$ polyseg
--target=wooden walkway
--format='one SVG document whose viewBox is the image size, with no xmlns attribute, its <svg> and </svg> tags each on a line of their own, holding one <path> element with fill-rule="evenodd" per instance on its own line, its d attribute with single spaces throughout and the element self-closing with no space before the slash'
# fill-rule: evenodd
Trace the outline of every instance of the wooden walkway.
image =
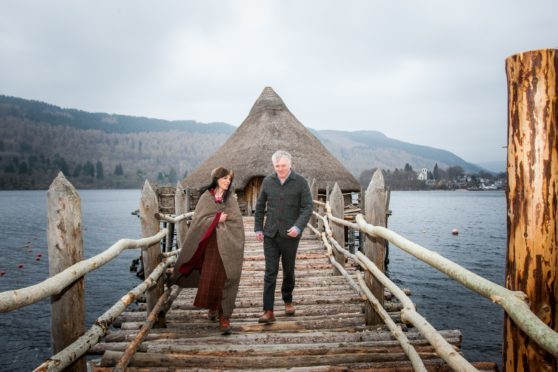
<svg viewBox="0 0 558 372">
<path fill-rule="evenodd" d="M 128 367 L 127 371 L 224 370 L 245 370 L 250 369 L 332 371 L 363 369 L 387 371 L 412 371 L 411 365 L 398 343 L 383 326 L 364 326 L 363 300 L 342 276 L 334 275 L 322 243 L 309 235 L 304 235 L 299 248 L 296 267 L 296 287 L 294 293 L 296 317 L 285 317 L 280 293 L 281 271 L 279 277 L 276 298 L 276 323 L 269 325 L 258 324 L 257 320 L 262 312 L 262 298 L 264 262 L 262 244 L 256 241 L 253 231 L 253 218 L 246 217 L 245 221 L 246 235 L 245 259 L 236 308 L 232 318 L 233 335 L 221 336 L 217 322 L 209 322 L 206 311 L 192 307 L 195 289 L 183 289 L 167 314 L 167 328 L 152 329 Z M 103 341 L 92 349 L 92 353 L 102 354 L 101 358 L 92 362 L 93 371 L 109 371 L 118 361 L 128 343 L 137 333 L 146 317 L 141 305 L 139 311 L 123 313 L 116 325 L 107 335 Z M 403 326 L 429 370 L 438 371 L 450 370 L 420 334 Z M 461 342 L 461 333 L 458 329 L 439 332 L 458 349 Z M 386 300 L 385 306 L 398 324 L 400 304 Z M 495 370 L 495 363 L 476 363 L 476 367 L 482 370 Z M 347 267 L 348 271 L 354 275 L 357 268 Z"/>
</svg>

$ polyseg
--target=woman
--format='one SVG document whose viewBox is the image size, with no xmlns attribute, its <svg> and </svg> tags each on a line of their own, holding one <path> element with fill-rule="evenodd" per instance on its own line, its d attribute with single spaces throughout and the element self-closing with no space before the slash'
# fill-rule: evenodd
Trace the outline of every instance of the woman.
<svg viewBox="0 0 558 372">
<path fill-rule="evenodd" d="M 231 196 L 230 186 L 233 180 L 233 172 L 221 167 L 213 170 L 211 174 L 212 179 L 210 184 L 200 190 L 200 197 L 183 246 L 175 266 L 171 279 L 171 283 L 190 288 L 194 287 L 198 288 L 194 303 L 196 307 L 209 309 L 209 320 L 215 320 L 219 316 L 220 329 L 224 335 L 232 334 L 230 320 L 235 304 L 242 268 L 244 249 L 244 228 L 241 214 L 236 197 Z"/>
</svg>

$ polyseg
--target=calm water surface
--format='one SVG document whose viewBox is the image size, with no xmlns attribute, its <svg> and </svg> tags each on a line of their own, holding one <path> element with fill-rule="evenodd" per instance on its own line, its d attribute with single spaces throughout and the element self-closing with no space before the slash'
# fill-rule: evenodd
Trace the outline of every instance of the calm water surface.
<svg viewBox="0 0 558 372">
<path fill-rule="evenodd" d="M 505 199 L 503 192 L 392 192 L 389 227 L 405 237 L 454 261 L 468 269 L 498 284 L 503 284 L 506 246 Z M 500 361 L 503 311 L 488 300 L 475 294 L 395 247 L 390 248 L 389 276 L 400 286 L 410 288 L 419 311 L 438 329 L 461 329 L 464 335 L 462 348 L 466 358 L 472 361 Z M 30 286 L 48 277 L 46 233 L 46 191 L 1 191 L 0 199 L 0 271 L 7 273 L 0 278 L 0 291 Z M 139 220 L 129 212 L 138 208 L 140 190 L 80 190 L 83 217 L 85 258 L 89 258 L 104 250 L 121 238 L 140 238 Z M 52 354 L 50 347 L 50 304 L 48 299 L 33 305 L 0 316 L 0 371 L 31 370 Z M 131 260 L 139 256 L 139 250 L 125 251 L 120 257 L 87 276 L 85 286 L 86 290 L 87 328 L 107 309 L 140 281 L 128 270 Z M 458 236 L 451 235 L 453 227 L 461 231 Z M 38 253 L 43 255 L 41 261 L 35 261 Z M 21 269 L 17 268 L 18 263 L 25 266 Z"/>
<path fill-rule="evenodd" d="M 6 273 L 0 279 L 0 291 L 27 287 L 48 278 L 46 191 L 0 191 L 0 270 Z M 81 198 L 84 232 L 84 257 L 89 258 L 101 252 L 122 238 L 139 238 L 141 234 L 138 217 L 130 215 L 139 206 L 140 190 L 83 190 L 79 192 Z M 32 370 L 52 354 L 50 344 L 50 300 L 46 299 L 40 302 L 6 314 L 0 314 L 0 371 L 23 371 Z M 139 256 L 139 250 L 123 251 L 119 257 L 97 270 L 86 276 L 85 284 L 86 314 L 86 328 L 90 327 L 96 319 L 140 281 L 129 269 L 131 260 Z M 35 261 L 38 253 L 43 255 L 40 261 Z M 18 263 L 25 266 L 21 269 L 17 268 Z"/>
<path fill-rule="evenodd" d="M 478 192 L 453 192 L 443 191 L 421 192 L 402 192 L 392 192 L 390 207 L 393 213 L 388 222 L 390 228 L 410 240 L 438 253 L 471 271 L 499 285 L 504 285 L 506 245 L 506 199 L 503 191 Z M 411 298 L 417 305 L 417 309 L 436 329 L 460 329 L 463 333 L 462 351 L 469 361 L 494 361 L 500 364 L 503 332 L 503 310 L 492 302 L 448 278 L 448 277 L 392 245 L 390 249 L 390 261 L 388 269 L 391 277 L 400 287 L 409 287 L 412 292 Z M 455 236 L 450 233 L 455 228 L 459 230 L 459 235 Z"/>
</svg>

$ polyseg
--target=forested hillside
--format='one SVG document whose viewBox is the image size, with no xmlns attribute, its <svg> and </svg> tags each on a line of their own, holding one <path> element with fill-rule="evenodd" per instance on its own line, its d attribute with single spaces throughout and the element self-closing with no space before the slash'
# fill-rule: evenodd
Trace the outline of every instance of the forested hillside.
<svg viewBox="0 0 558 372">
<path fill-rule="evenodd" d="M 158 183 L 176 183 L 220 147 L 236 128 L 223 122 L 206 124 L 193 121 L 172 121 L 99 113 L 92 113 L 71 109 L 64 109 L 45 103 L 0 95 L 0 189 L 46 189 L 58 171 L 62 171 L 77 188 L 139 188 L 146 178 Z M 329 150 L 335 156 L 358 178 L 362 171 L 378 167 L 386 169 L 402 168 L 407 162 L 417 169 L 424 167 L 431 169 L 436 163 L 441 167 L 458 165 L 467 171 L 475 171 L 479 169 L 447 151 L 406 143 L 388 138 L 376 131 L 351 132 L 322 130 L 313 131 Z"/>
</svg>

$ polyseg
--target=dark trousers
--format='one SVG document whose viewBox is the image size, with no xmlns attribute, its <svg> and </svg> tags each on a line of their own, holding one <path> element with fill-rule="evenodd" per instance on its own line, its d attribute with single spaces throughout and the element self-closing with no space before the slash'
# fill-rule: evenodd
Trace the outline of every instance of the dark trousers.
<svg viewBox="0 0 558 372">
<path fill-rule="evenodd" d="M 269 310 L 273 310 L 275 298 L 276 281 L 279 267 L 279 260 L 281 259 L 283 274 L 283 280 L 281 289 L 283 302 L 288 303 L 292 302 L 292 292 L 295 286 L 295 262 L 299 240 L 300 239 L 284 238 L 278 234 L 271 238 L 265 235 L 264 240 L 265 269 L 263 299 L 263 307 L 264 311 Z"/>
</svg>

